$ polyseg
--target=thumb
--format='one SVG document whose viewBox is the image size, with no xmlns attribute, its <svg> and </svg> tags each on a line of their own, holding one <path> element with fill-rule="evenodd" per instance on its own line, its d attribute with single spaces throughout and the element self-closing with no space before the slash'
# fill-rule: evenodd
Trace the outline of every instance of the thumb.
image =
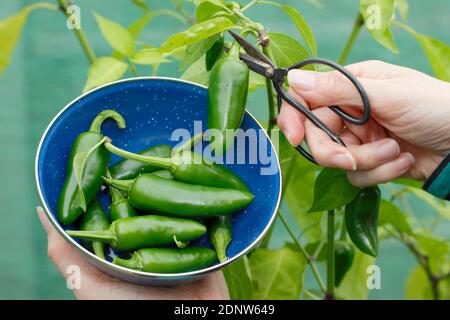
<svg viewBox="0 0 450 320">
<path fill-rule="evenodd" d="M 350 106 L 357 107 L 362 107 L 362 100 L 356 88 L 349 79 L 337 71 L 325 72 L 319 72 L 295 69 L 288 72 L 288 80 L 290 88 L 307 101 L 312 108 L 334 105 Z M 372 105 L 376 104 L 375 100 L 379 94 L 383 85 L 380 80 L 376 80 L 364 78 L 357 78 L 367 93 Z"/>
</svg>

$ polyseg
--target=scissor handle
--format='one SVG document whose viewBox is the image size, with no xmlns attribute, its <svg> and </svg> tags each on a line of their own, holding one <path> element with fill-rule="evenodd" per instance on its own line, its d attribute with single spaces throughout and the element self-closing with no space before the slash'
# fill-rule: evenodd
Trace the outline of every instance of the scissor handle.
<svg viewBox="0 0 450 320">
<path fill-rule="evenodd" d="M 355 76 L 342 66 L 332 61 L 324 59 L 318 58 L 314 58 L 310 59 L 307 59 L 300 62 L 299 63 L 288 68 L 288 70 L 297 69 L 301 68 L 308 65 L 315 64 L 319 64 L 326 65 L 336 70 L 340 73 L 344 75 L 354 85 L 358 92 L 362 100 L 363 104 L 363 113 L 361 118 L 357 118 L 349 114 L 343 110 L 338 106 L 330 106 L 328 107 L 337 114 L 344 120 L 353 124 L 358 125 L 362 125 L 368 122 L 370 118 L 371 110 L 369 99 L 367 94 L 361 83 L 359 81 Z"/>
<path fill-rule="evenodd" d="M 330 106 L 329 108 L 344 120 L 357 125 L 363 125 L 369 121 L 371 112 L 370 103 L 366 92 L 360 82 L 350 72 L 340 65 L 326 59 L 315 58 L 304 60 L 297 64 L 292 66 L 284 71 L 286 75 L 288 70 L 297 69 L 312 64 L 321 64 L 329 66 L 337 70 L 353 83 L 362 99 L 363 105 L 363 114 L 361 118 L 354 117 L 344 111 L 338 106 Z M 345 144 L 339 136 L 335 133 L 305 106 L 300 103 L 285 90 L 282 87 L 282 81 L 275 81 L 279 84 L 274 86 L 278 96 L 278 105 L 280 109 L 282 98 L 307 117 L 314 125 L 322 130 L 335 142 L 341 145 L 345 146 Z M 295 149 L 310 161 L 317 164 L 312 155 L 299 144 Z"/>
</svg>

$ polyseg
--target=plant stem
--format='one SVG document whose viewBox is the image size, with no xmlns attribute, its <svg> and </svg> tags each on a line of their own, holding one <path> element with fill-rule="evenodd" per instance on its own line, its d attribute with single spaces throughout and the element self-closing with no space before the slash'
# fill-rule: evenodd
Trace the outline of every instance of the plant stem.
<svg viewBox="0 0 450 320">
<path fill-rule="evenodd" d="M 327 218 L 327 273 L 327 294 L 326 298 L 330 300 L 335 299 L 335 262 L 334 247 L 335 225 L 335 210 L 329 210 Z"/>
<path fill-rule="evenodd" d="M 241 9 L 242 12 L 246 11 L 248 9 L 254 5 L 258 3 L 258 0 L 253 0 L 250 2 Z"/>
<path fill-rule="evenodd" d="M 281 211 L 279 210 L 277 214 L 284 226 L 299 249 L 305 258 L 308 264 L 310 265 L 313 275 L 317 282 L 322 292 L 325 294 L 327 291 L 323 282 L 320 276 L 320 274 L 314 261 L 308 254 L 307 252 L 299 241 L 290 227 L 287 220 L 286 219 Z"/>
<path fill-rule="evenodd" d="M 269 135 L 271 131 L 277 123 L 278 110 L 277 109 L 274 92 L 271 80 L 268 78 L 265 79 L 266 83 L 266 87 L 268 102 L 268 106 L 269 118 L 267 130 L 267 131 Z M 272 52 L 269 46 L 269 42 L 267 42 L 261 47 L 263 48 L 263 52 L 267 57 L 273 61 L 274 61 L 273 57 Z"/>
<path fill-rule="evenodd" d="M 364 24 L 364 20 L 362 15 L 359 12 L 355 20 L 352 31 L 339 58 L 338 61 L 339 64 L 344 64 L 349 56 L 350 52 L 353 47 L 356 40 L 360 32 L 361 28 Z"/>
<path fill-rule="evenodd" d="M 78 40 L 90 63 L 92 64 L 97 58 L 85 34 L 82 30 L 83 29 L 78 29 L 74 28 L 73 30 Z M 58 0 L 58 2 L 62 10 L 67 17 L 70 17 L 70 15 L 67 11 L 67 9 L 69 5 L 67 0 Z"/>
</svg>

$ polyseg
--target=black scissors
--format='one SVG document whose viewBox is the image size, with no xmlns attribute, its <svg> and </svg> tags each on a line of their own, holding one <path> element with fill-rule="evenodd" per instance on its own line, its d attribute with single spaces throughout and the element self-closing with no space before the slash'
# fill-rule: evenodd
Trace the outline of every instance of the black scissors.
<svg viewBox="0 0 450 320">
<path fill-rule="evenodd" d="M 338 106 L 329 106 L 329 108 L 345 121 L 357 125 L 363 125 L 369 121 L 371 112 L 370 103 L 366 92 L 360 82 L 350 72 L 340 65 L 329 60 L 317 58 L 307 59 L 287 68 L 279 68 L 261 51 L 242 37 L 234 32 L 228 31 L 244 50 L 247 54 L 240 54 L 240 59 L 248 65 L 249 69 L 256 73 L 272 80 L 275 89 L 277 93 L 278 109 L 279 111 L 283 99 L 304 115 L 316 126 L 321 129 L 335 142 L 341 145 L 346 146 L 339 135 L 335 133 L 304 105 L 298 101 L 283 88 L 284 81 L 289 71 L 293 69 L 301 68 L 307 65 L 316 64 L 326 65 L 338 71 L 351 81 L 356 88 L 363 102 L 363 113 L 361 118 L 354 117 L 347 113 Z M 316 163 L 312 155 L 300 145 L 295 147 L 299 153 L 312 162 Z"/>
</svg>

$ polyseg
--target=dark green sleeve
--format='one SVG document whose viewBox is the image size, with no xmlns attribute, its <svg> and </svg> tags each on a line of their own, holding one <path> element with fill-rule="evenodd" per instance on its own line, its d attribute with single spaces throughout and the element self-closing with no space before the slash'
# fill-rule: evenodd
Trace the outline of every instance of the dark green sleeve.
<svg viewBox="0 0 450 320">
<path fill-rule="evenodd" d="M 423 187 L 424 190 L 433 195 L 442 199 L 450 200 L 450 152 L 444 159 L 430 176 L 425 183 Z"/>
</svg>

